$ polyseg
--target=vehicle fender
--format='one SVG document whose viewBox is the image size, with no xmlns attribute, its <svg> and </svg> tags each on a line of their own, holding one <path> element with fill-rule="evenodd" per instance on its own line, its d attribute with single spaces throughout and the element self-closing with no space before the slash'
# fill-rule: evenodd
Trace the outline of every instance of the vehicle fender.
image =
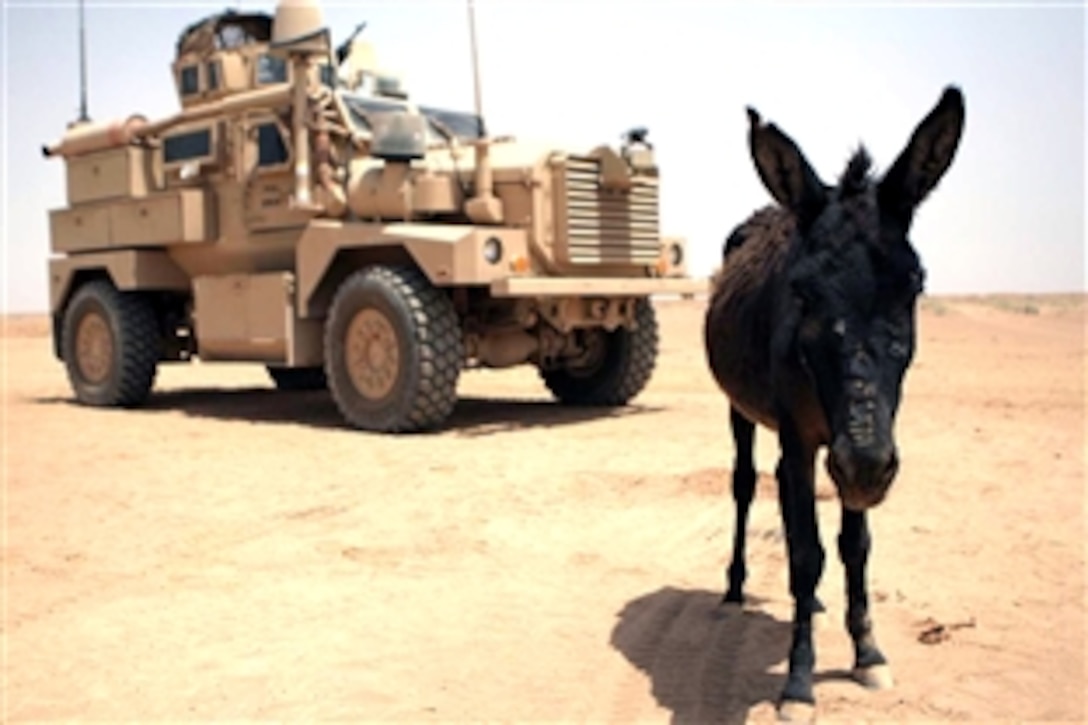
<svg viewBox="0 0 1088 725">
<path fill-rule="evenodd" d="M 54 355 L 60 359 L 60 331 L 67 302 L 76 288 L 85 281 L 106 277 L 121 291 L 145 290 L 161 290 L 190 291 L 190 280 L 164 251 L 151 249 L 147 250 L 128 249 L 66 256 L 49 259 L 49 286 L 52 321 Z"/>
<path fill-rule="evenodd" d="M 350 270 L 336 260 L 347 258 L 351 267 L 400 256 L 413 262 L 435 286 L 489 285 L 492 281 L 522 274 L 528 270 L 528 241 L 524 230 L 501 227 L 443 224 L 400 223 L 378 224 L 346 223 L 334 220 L 315 220 L 309 224 L 298 243 L 296 266 L 296 303 L 301 317 L 323 317 L 333 290 Z M 500 256 L 493 261 L 485 259 L 484 246 L 497 243 L 501 250 Z"/>
<path fill-rule="evenodd" d="M 82 276 L 93 277 L 95 272 L 105 273 L 119 290 L 172 290 L 185 291 L 190 289 L 190 280 L 164 250 L 137 250 L 129 249 L 67 256 L 49 260 L 49 283 L 51 308 L 54 313 L 60 313 L 72 291 Z"/>
</svg>

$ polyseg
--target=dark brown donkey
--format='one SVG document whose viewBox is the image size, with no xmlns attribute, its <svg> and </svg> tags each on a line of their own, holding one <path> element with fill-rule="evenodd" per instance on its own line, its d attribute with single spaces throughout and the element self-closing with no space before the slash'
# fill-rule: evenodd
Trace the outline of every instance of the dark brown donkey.
<svg viewBox="0 0 1088 725">
<path fill-rule="evenodd" d="M 736 448 L 733 487 L 737 517 L 725 602 L 743 602 L 746 524 L 756 479 L 752 450 L 756 423 L 777 432 L 781 453 L 776 472 L 789 561 L 790 588 L 795 605 L 788 675 L 778 706 L 784 717 L 814 706 L 812 615 L 823 608 L 815 595 L 825 561 L 815 508 L 814 465 L 818 449 L 827 446 L 826 466 L 841 499 L 842 519 L 837 548 L 845 567 L 848 609 L 844 620 L 855 645 L 855 676 L 869 687 L 891 686 L 890 672 L 872 634 L 865 572 L 871 541 L 865 513 L 884 499 L 900 465 L 893 433 L 903 379 L 915 351 L 915 302 L 923 287 L 924 271 L 908 237 L 914 212 L 947 171 L 957 151 L 964 123 L 964 99 L 959 89 L 948 86 L 888 171 L 878 180 L 871 175 L 869 154 L 860 146 L 834 188 L 823 184 L 793 140 L 748 107 L 750 152 L 761 181 L 779 205 L 762 208 L 733 230 L 724 245 L 722 266 L 715 275 L 705 323 L 705 345 L 711 371 L 730 402 L 730 421 Z"/>
</svg>

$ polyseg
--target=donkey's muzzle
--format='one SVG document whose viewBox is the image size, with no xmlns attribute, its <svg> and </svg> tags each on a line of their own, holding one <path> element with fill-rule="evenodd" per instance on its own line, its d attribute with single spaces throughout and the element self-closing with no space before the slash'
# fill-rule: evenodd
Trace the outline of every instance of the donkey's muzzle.
<svg viewBox="0 0 1088 725">
<path fill-rule="evenodd" d="M 841 501 L 848 510 L 863 511 L 882 502 L 898 471 L 899 461 L 894 444 L 875 444 L 863 447 L 853 446 L 847 438 L 839 438 L 827 454 L 827 469 L 838 489 Z"/>
</svg>

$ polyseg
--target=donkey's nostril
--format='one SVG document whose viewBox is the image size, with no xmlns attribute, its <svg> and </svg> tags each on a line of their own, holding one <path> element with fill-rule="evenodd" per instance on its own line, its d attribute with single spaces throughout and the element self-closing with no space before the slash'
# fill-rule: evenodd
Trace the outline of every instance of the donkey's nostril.
<svg viewBox="0 0 1088 725">
<path fill-rule="evenodd" d="M 854 471 L 851 459 L 847 456 L 842 456 L 833 450 L 828 456 L 826 461 L 828 471 L 834 481 L 839 485 L 852 483 L 854 478 Z"/>
<path fill-rule="evenodd" d="M 899 467 L 899 459 L 894 444 L 860 447 L 855 445 L 853 440 L 848 434 L 839 438 L 829 451 L 826 463 L 828 471 L 837 484 L 873 494 L 886 490 L 891 484 L 897 474 Z"/>
</svg>

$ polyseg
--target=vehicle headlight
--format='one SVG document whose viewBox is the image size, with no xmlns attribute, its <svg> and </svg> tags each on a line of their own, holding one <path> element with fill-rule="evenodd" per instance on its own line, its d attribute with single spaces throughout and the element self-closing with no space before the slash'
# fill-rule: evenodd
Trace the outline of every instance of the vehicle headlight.
<svg viewBox="0 0 1088 725">
<path fill-rule="evenodd" d="M 503 248 L 501 240 L 496 237 L 490 237 L 485 242 L 483 246 L 483 258 L 490 264 L 496 264 L 502 257 Z"/>
</svg>

